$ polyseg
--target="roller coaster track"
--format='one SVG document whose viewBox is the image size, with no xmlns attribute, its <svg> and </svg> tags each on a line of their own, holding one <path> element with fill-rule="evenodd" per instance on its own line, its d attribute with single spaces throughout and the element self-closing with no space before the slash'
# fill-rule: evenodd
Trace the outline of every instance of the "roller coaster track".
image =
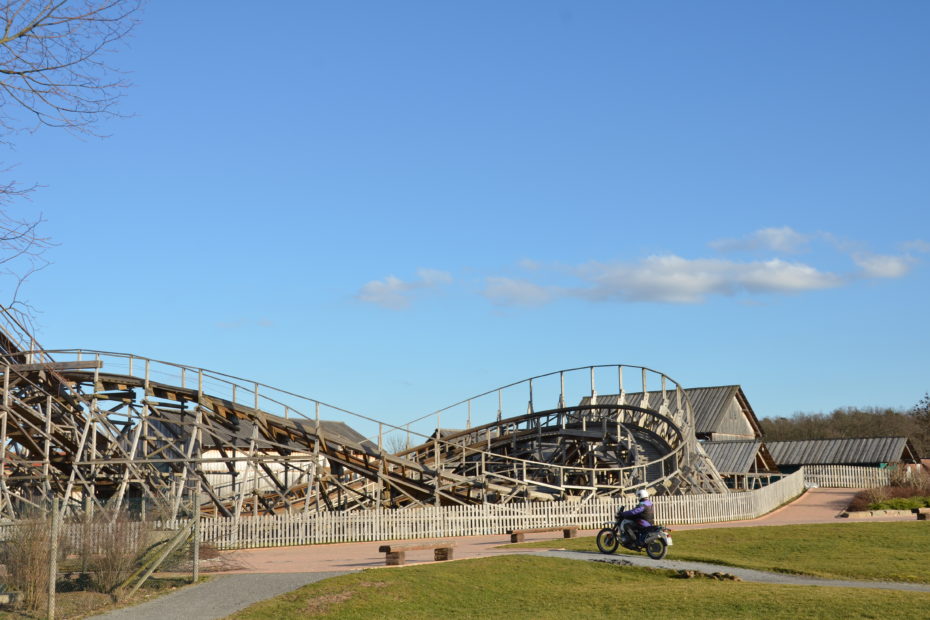
<svg viewBox="0 0 930 620">
<path fill-rule="evenodd" d="M 6 331 L 0 335 L 2 386 L 0 413 L 0 517 L 13 518 L 58 496 L 73 508 L 114 505 L 176 517 L 190 497 L 204 512 L 228 516 L 306 511 L 557 500 L 621 494 L 646 486 L 660 493 L 726 492 L 723 483 L 694 437 L 693 415 L 683 389 L 663 374 L 645 368 L 621 365 L 595 366 L 559 371 L 501 387 L 398 426 L 269 386 L 209 370 L 124 354 L 85 350 L 29 350 Z M 598 400 L 594 379 L 608 376 L 617 387 L 615 396 Z M 639 379 L 636 394 L 624 391 L 624 372 Z M 459 429 L 442 428 L 440 420 L 459 425 Z M 371 437 L 366 440 L 352 429 L 364 429 Z M 473 426 L 472 419 L 491 420 Z"/>
</svg>

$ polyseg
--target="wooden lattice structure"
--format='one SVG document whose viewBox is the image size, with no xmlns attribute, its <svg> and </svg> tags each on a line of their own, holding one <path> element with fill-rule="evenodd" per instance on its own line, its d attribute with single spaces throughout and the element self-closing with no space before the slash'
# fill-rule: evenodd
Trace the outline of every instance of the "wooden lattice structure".
<svg viewBox="0 0 930 620">
<path fill-rule="evenodd" d="M 396 426 L 265 385 L 202 369 L 129 355 L 85 350 L 49 351 L 37 348 L 24 330 L 9 318 L 0 336 L 2 389 L 0 404 L 0 517 L 13 518 L 56 497 L 75 509 L 110 504 L 173 518 L 192 497 L 204 512 L 226 517 L 289 512 L 542 501 L 618 495 L 648 486 L 660 494 L 726 491 L 721 479 L 695 439 L 693 413 L 681 387 L 662 374 L 640 367 L 613 365 L 559 371 L 499 388 L 405 424 Z M 594 378 L 605 373 L 616 378 L 619 396 L 608 404 L 598 404 Z M 625 402 L 624 371 L 641 379 L 637 402 Z M 440 419 L 460 423 L 461 430 L 443 429 Z M 357 427 L 370 432 L 370 440 L 353 430 Z M 472 417 L 491 421 L 472 425 Z M 662 388 L 650 393 L 646 384 Z"/>
</svg>

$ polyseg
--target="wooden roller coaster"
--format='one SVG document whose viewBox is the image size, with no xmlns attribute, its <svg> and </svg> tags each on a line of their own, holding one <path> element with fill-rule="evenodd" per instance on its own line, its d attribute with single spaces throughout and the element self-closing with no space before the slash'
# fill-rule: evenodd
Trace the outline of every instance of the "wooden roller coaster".
<svg viewBox="0 0 930 620">
<path fill-rule="evenodd" d="M 645 486 L 660 494 L 726 492 L 726 487 L 695 438 L 692 410 L 682 387 L 663 374 L 641 367 L 620 365 L 596 366 L 559 371 L 492 390 L 407 423 L 394 425 L 272 387 L 207 370 L 130 355 L 86 350 L 49 351 L 37 346 L 27 331 L 4 311 L 0 328 L 0 518 L 12 518 L 44 506 L 55 496 L 74 509 L 108 505 L 175 518 L 192 497 L 203 512 L 228 516 L 304 511 L 327 511 L 387 507 L 566 500 L 583 501 L 586 497 L 624 494 Z M 595 384 L 606 377 L 618 389 L 608 398 L 598 396 Z M 637 392 L 625 391 L 624 373 L 637 379 Z M 451 420 L 461 428 L 443 428 L 439 420 Z M 368 439 L 354 429 L 370 431 Z M 473 425 L 472 418 L 490 420 Z"/>
</svg>

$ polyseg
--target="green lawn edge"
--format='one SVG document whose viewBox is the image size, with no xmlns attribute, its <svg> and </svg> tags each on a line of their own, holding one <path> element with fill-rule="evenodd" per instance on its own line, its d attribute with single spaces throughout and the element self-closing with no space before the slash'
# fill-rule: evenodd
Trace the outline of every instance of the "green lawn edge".
<svg viewBox="0 0 930 620">
<path fill-rule="evenodd" d="M 893 522 L 820 524 L 677 530 L 673 527 L 673 544 L 666 559 L 706 562 L 735 567 L 828 578 L 930 584 L 930 564 L 926 559 L 930 543 L 930 523 L 919 521 Z M 594 536 L 503 545 L 508 548 L 540 548 L 597 552 Z"/>
<path fill-rule="evenodd" d="M 680 617 L 696 619 L 763 618 L 767 620 L 838 618 L 925 618 L 930 605 L 930 592 L 919 592 L 831 587 L 761 584 L 703 578 L 682 579 L 675 572 L 529 555 L 511 555 L 391 568 L 370 569 L 318 582 L 252 606 L 228 617 L 232 620 L 287 620 L 291 618 L 352 619 L 388 618 L 425 619 L 450 617 L 463 618 L 552 619 L 578 617 L 591 618 L 612 618 L 647 613 L 652 617 Z"/>
</svg>

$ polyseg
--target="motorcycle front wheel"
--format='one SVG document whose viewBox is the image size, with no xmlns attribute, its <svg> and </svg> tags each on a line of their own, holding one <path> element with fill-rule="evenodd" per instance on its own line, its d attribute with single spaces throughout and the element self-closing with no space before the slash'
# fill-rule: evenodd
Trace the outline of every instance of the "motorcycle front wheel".
<svg viewBox="0 0 930 620">
<path fill-rule="evenodd" d="M 645 549 L 648 556 L 655 560 L 659 560 L 665 557 L 667 550 L 667 545 L 664 539 L 660 537 L 656 537 L 646 543 Z"/>
<path fill-rule="evenodd" d="M 611 554 L 615 553 L 619 545 L 619 539 L 613 528 L 604 528 L 597 534 L 596 541 L 597 546 L 600 552 L 606 554 Z"/>
</svg>

